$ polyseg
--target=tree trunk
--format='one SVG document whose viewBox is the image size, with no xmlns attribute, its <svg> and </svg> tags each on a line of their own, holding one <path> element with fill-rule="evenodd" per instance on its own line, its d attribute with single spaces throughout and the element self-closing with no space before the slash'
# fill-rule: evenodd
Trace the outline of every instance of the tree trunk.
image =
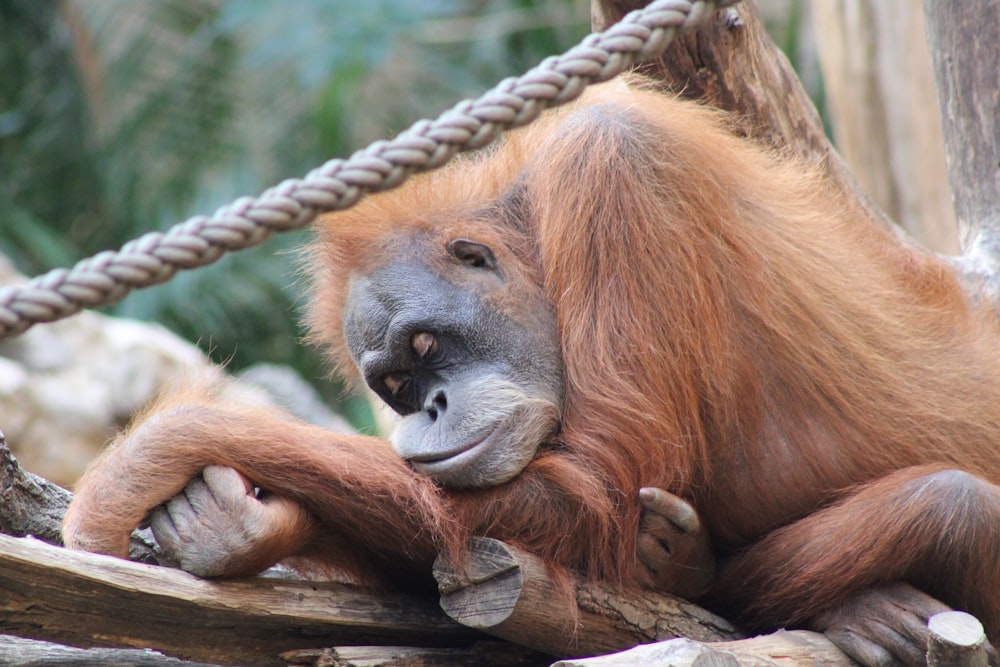
<svg viewBox="0 0 1000 667">
<path fill-rule="evenodd" d="M 746 0 L 738 5 L 718 12 L 711 24 L 674 40 L 661 57 L 640 66 L 638 70 L 663 83 L 663 87 L 684 97 L 701 101 L 710 106 L 734 112 L 737 127 L 743 134 L 808 162 L 821 164 L 849 200 L 857 201 L 873 223 L 892 228 L 903 240 L 908 239 L 869 197 L 857 181 L 827 138 L 819 115 L 788 60 L 770 38 L 753 1 Z M 645 6 L 649 0 L 592 0 L 592 25 L 595 30 L 602 30 L 617 21 L 629 11 Z"/>
<path fill-rule="evenodd" d="M 943 2 L 925 0 L 926 28 L 936 80 L 944 133 L 948 169 L 963 252 L 958 265 L 968 276 L 970 285 L 979 286 L 995 307 L 1000 301 L 1000 113 L 1000 0 L 978 0 L 974 2 Z"/>
<path fill-rule="evenodd" d="M 813 4 L 812 9 L 820 64 L 822 69 L 828 111 L 837 147 L 858 180 L 883 210 L 927 248 L 948 255 L 958 254 L 958 235 L 947 176 L 940 115 L 936 104 L 933 72 L 925 35 L 923 12 L 909 0 L 834 0 Z"/>
</svg>

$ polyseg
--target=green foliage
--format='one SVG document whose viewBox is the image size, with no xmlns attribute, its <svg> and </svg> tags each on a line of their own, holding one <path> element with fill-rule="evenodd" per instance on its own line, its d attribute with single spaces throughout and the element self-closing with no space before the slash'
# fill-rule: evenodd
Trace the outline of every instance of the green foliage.
<svg viewBox="0 0 1000 667">
<path fill-rule="evenodd" d="M 429 0 L 373 0 L 369 1 L 257 0 L 5 0 L 0 3 L 0 219 L 0 250 L 28 275 L 62 266 L 247 195 L 402 129 L 420 117 L 431 115 L 575 43 L 587 30 L 590 6 L 582 0 Z M 107 310 L 112 313 L 162 322 L 237 368 L 261 360 L 291 363 L 312 379 L 323 375 L 321 361 L 299 344 L 296 311 L 301 300 L 290 249 L 304 239 L 300 234 L 273 240 L 263 248 L 236 254 L 214 266 L 181 274 L 165 285 L 141 291 Z M 327 395 L 335 399 L 341 389 L 333 387 Z"/>
</svg>

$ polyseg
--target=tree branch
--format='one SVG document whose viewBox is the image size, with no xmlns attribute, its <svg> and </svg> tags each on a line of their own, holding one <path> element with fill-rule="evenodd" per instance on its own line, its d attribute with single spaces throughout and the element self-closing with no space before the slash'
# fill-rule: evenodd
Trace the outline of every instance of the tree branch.
<svg viewBox="0 0 1000 667">
<path fill-rule="evenodd" d="M 468 553 L 470 561 L 460 569 L 439 557 L 433 569 L 441 592 L 441 607 L 455 621 L 553 656 L 596 656 L 602 657 L 564 660 L 556 664 L 566 667 L 586 667 L 668 664 L 678 667 L 709 664 L 708 659 L 736 660 L 718 665 L 799 664 L 810 661 L 831 667 L 849 667 L 855 664 L 821 634 L 803 631 L 781 632 L 766 636 L 732 641 L 742 635 L 728 622 L 695 605 L 675 597 L 648 592 L 626 594 L 592 582 L 568 582 L 568 586 L 552 581 L 543 563 L 533 555 L 491 538 L 472 538 Z"/>
<path fill-rule="evenodd" d="M 594 582 L 554 582 L 538 558 L 495 540 L 475 537 L 470 547 L 471 564 L 459 571 L 440 558 L 433 569 L 441 590 L 441 606 L 449 616 L 474 630 L 463 629 L 446 619 L 430 598 L 401 595 L 378 595 L 345 585 L 263 577 L 236 581 L 206 581 L 177 570 L 62 549 L 34 539 L 0 535 L 0 624 L 6 633 L 67 646 L 0 636 L 0 662 L 18 667 L 39 664 L 181 667 L 212 665 L 392 665 L 396 667 L 471 664 L 501 667 L 546 664 L 549 656 L 595 655 L 672 637 L 685 637 L 598 658 L 563 661 L 565 667 L 652 664 L 666 660 L 679 667 L 708 664 L 745 665 L 789 665 L 807 661 L 837 667 L 853 664 L 820 634 L 796 631 L 731 642 L 740 634 L 730 623 L 686 601 L 649 592 L 626 594 Z M 931 655 L 942 656 L 938 664 L 978 665 L 985 654 L 985 637 L 977 620 L 957 611 L 933 618 Z M 69 493 L 23 472 L 8 452 L 4 461 L 3 506 L 33 507 L 56 525 Z M 477 641 L 478 629 L 528 648 Z M 195 663 L 131 649 L 151 648 Z M 24 511 L 7 512 L 0 519 L 28 516 Z M 51 537 L 54 527 L 41 525 Z M 354 648 L 315 648 L 343 645 Z"/>
<path fill-rule="evenodd" d="M 683 636 L 706 641 L 726 640 L 741 636 L 731 624 L 709 612 L 681 599 L 649 592 L 626 594 L 594 582 L 560 584 L 552 580 L 545 565 L 535 556 L 499 541 L 488 538 L 473 538 L 468 545 L 468 562 L 458 569 L 441 556 L 435 563 L 433 571 L 441 593 L 440 607 L 453 619 L 463 624 L 554 656 L 597 655 L 664 638 Z"/>
<path fill-rule="evenodd" d="M 551 667 L 634 667 L 638 665 L 669 665 L 673 667 L 791 667 L 806 665 L 821 667 L 856 667 L 856 663 L 820 634 L 804 631 L 779 631 L 772 634 L 736 641 L 708 643 L 679 639 L 640 646 L 620 653 L 589 658 L 562 660 Z M 935 615 L 929 622 L 931 633 L 927 654 L 927 667 L 987 667 L 988 659 L 986 638 L 981 625 L 975 618 L 961 612 L 949 611 Z"/>
<path fill-rule="evenodd" d="M 209 664 L 184 661 L 144 649 L 108 649 L 102 648 L 84 649 L 17 637 L 0 635 L 0 665 L 7 667 L 93 667 L 97 665 L 104 667 L 217 667 Z"/>
<path fill-rule="evenodd" d="M 714 643 L 704 643 L 683 638 L 644 645 L 619 653 L 589 658 L 564 660 L 554 663 L 552 667 L 635 667 L 639 665 L 669 665 L 673 667 L 793 667 L 805 665 L 820 667 L 857 667 L 857 663 L 845 655 L 821 634 L 805 631 L 779 631 L 773 634 L 735 641 Z"/>
<path fill-rule="evenodd" d="M 430 598 L 397 594 L 376 594 L 348 585 L 262 577 L 222 581 L 203 580 L 176 569 L 139 564 L 110 557 L 58 548 L 34 539 L 0 535 L 0 625 L 6 633 L 85 648 L 94 646 L 152 648 L 176 657 L 220 664 L 285 665 L 279 654 L 287 650 L 323 646 L 380 644 L 418 646 L 466 646 L 479 635 L 448 620 Z"/>
<path fill-rule="evenodd" d="M 441 606 L 452 619 L 471 627 L 554 656 L 599 656 L 558 661 L 553 667 L 632 667 L 642 665 L 753 667 L 813 664 L 828 667 L 853 667 L 857 664 L 822 634 L 802 630 L 786 631 L 744 639 L 730 623 L 682 599 L 650 592 L 624 593 L 593 582 L 554 582 L 542 562 L 533 555 L 491 538 L 472 538 L 468 552 L 470 562 L 457 569 L 440 556 L 433 568 L 441 593 Z M 987 667 L 987 641 L 981 623 L 967 613 L 950 611 L 935 615 L 929 620 L 930 637 L 927 655 L 930 667 Z"/>
<path fill-rule="evenodd" d="M 4 435 L 0 431 L 0 533 L 18 537 L 31 536 L 53 545 L 62 546 L 61 527 L 63 517 L 72 497 L 69 491 L 50 481 L 24 470 L 14 456 L 6 443 Z M 140 530 L 133 533 L 130 544 L 130 559 L 148 564 L 172 565 L 156 545 L 148 530 Z"/>
</svg>

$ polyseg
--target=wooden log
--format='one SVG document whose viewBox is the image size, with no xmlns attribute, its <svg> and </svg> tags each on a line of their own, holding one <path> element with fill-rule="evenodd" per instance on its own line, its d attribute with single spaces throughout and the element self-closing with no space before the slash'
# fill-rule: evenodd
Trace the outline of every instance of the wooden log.
<svg viewBox="0 0 1000 667">
<path fill-rule="evenodd" d="M 341 647 L 318 650 L 303 650 L 284 653 L 281 657 L 292 667 L 543 667 L 551 664 L 551 658 L 540 653 L 504 642 L 492 641 L 482 641 L 465 648 L 429 648 L 370 646 Z"/>
<path fill-rule="evenodd" d="M 357 644 L 379 644 L 425 646 L 465 646 L 480 635 L 453 622 L 429 598 L 396 594 L 379 596 L 348 585 L 269 578 L 219 581 L 203 580 L 178 570 L 135 563 L 105 556 L 66 550 L 29 538 L 0 537 L 0 626 L 5 633 L 85 648 L 104 646 L 150 648 L 184 659 L 226 665 L 285 665 L 278 655 L 292 649 Z"/>
<path fill-rule="evenodd" d="M 109 649 L 105 648 L 85 649 L 63 646 L 51 643 L 9 636 L 0 636 L 0 665 L 7 667 L 106 667 L 215 667 L 214 665 L 185 661 L 169 657 L 153 651 L 136 649 Z"/>
<path fill-rule="evenodd" d="M 555 663 L 551 667 L 627 667 L 668 665 L 672 667 L 799 667 L 806 665 L 817 667 L 857 667 L 857 663 L 848 657 L 821 634 L 805 631 L 780 631 L 775 633 L 731 642 L 705 643 L 682 638 L 640 646 L 618 653 L 588 658 L 563 660 Z"/>
<path fill-rule="evenodd" d="M 554 656 L 580 656 L 607 653 L 658 639 L 682 636 L 709 641 L 735 638 L 740 635 L 730 623 L 692 604 L 674 597 L 647 592 L 627 594 L 593 583 L 583 586 L 571 581 L 560 583 L 553 581 L 539 558 L 491 538 L 472 538 L 467 563 L 460 570 L 441 557 L 432 568 L 441 593 L 440 606 L 453 619 L 468 626 Z"/>
<path fill-rule="evenodd" d="M 857 664 L 822 634 L 800 630 L 786 631 L 744 639 L 730 623 L 695 605 L 673 597 L 646 592 L 625 594 L 593 582 L 553 581 L 543 563 L 533 555 L 491 538 L 472 538 L 467 561 L 460 570 L 441 557 L 433 564 L 441 595 L 441 607 L 453 619 L 465 625 L 554 656 L 571 656 L 555 664 L 562 667 L 617 667 L 670 664 L 674 667 L 736 667 L 787 666 L 807 664 L 829 667 L 853 667 Z M 931 618 L 928 657 L 931 667 L 987 667 L 987 642 L 980 621 L 962 612 L 944 612 Z"/>
<path fill-rule="evenodd" d="M 51 544 L 61 544 L 61 522 L 72 497 L 70 492 L 45 479 L 24 471 L 13 455 L 0 431 L 0 531 L 10 535 L 21 536 L 32 535 Z"/>
<path fill-rule="evenodd" d="M 927 654 L 927 667 L 987 667 L 989 660 L 987 649 L 988 643 L 982 624 L 972 615 L 957 611 L 949 611 L 937 614 L 930 618 L 928 623 L 929 639 Z"/>
<path fill-rule="evenodd" d="M 14 456 L 0 431 L 0 533 L 19 537 L 32 536 L 53 545 L 62 546 L 61 529 L 63 517 L 72 497 L 70 492 L 54 483 L 24 470 Z M 158 548 L 147 529 L 133 532 L 130 544 L 130 558 L 135 561 L 153 564 L 171 565 Z"/>
</svg>

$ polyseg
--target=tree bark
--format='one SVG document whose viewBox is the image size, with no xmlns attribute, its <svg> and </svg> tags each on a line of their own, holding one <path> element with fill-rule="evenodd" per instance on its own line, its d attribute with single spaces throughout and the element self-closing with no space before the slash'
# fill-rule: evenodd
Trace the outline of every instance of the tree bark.
<svg viewBox="0 0 1000 667">
<path fill-rule="evenodd" d="M 70 492 L 45 479 L 24 471 L 10 450 L 1 431 L 0 434 L 0 531 L 13 536 L 34 536 L 50 544 L 61 545 L 61 522 L 72 497 Z"/>
<path fill-rule="evenodd" d="M 543 667 L 551 664 L 551 657 L 509 643 L 496 641 L 480 641 L 467 648 L 426 648 L 369 646 L 345 647 L 317 650 L 294 651 L 283 654 L 283 658 L 293 667 L 511 667 Z"/>
<path fill-rule="evenodd" d="M 0 636 L 0 665 L 7 667 L 118 667 L 217 667 L 206 663 L 196 663 L 172 658 L 156 652 L 142 649 L 84 649 L 10 636 Z"/>
<path fill-rule="evenodd" d="M 808 162 L 821 164 L 850 201 L 856 201 L 873 223 L 888 227 L 899 233 L 900 238 L 912 243 L 872 201 L 847 167 L 826 136 L 819 114 L 787 59 L 770 38 L 753 0 L 745 0 L 738 5 L 718 12 L 710 24 L 693 33 L 680 36 L 671 43 L 661 57 L 639 66 L 638 70 L 682 97 L 698 100 L 709 106 L 733 112 L 737 130 L 761 143 Z M 646 6 L 650 0 L 592 0 L 592 28 L 603 31 L 628 12 Z"/>
<path fill-rule="evenodd" d="M 463 624 L 554 656 L 577 656 L 607 653 L 654 640 L 682 636 L 708 641 L 731 639 L 740 635 L 730 623 L 693 604 L 674 597 L 649 592 L 624 593 L 594 582 L 561 584 L 553 581 L 540 559 L 519 549 L 490 538 L 472 538 L 468 552 L 469 564 L 458 570 L 440 556 L 433 569 L 441 594 L 440 607 L 453 619 Z"/>
<path fill-rule="evenodd" d="M 780 631 L 772 634 L 736 641 L 705 643 L 684 639 L 679 639 L 640 646 L 620 653 L 589 658 L 558 661 L 552 667 L 634 667 L 638 665 L 669 665 L 673 667 L 791 667 L 803 665 L 822 667 L 854 667 L 858 664 L 843 653 L 821 634 L 803 631 Z M 987 642 L 982 626 L 976 618 L 962 612 L 949 611 L 936 614 L 928 621 L 931 634 L 927 651 L 927 667 L 988 667 Z"/>
<path fill-rule="evenodd" d="M 928 624 L 930 635 L 927 657 L 928 667 L 987 667 L 989 660 L 987 649 L 988 643 L 982 624 L 974 617 L 964 612 L 952 611 L 937 614 L 930 619 Z"/>
<path fill-rule="evenodd" d="M 982 0 L 975 2 L 940 2 L 925 0 L 926 29 L 934 70 L 942 119 L 949 177 L 953 194 L 963 254 L 958 265 L 969 277 L 969 284 L 980 287 L 993 304 L 1000 304 L 1000 118 L 997 113 L 1000 108 L 1000 0 Z"/>
<path fill-rule="evenodd" d="M 808 665 L 815 667 L 857 667 L 857 663 L 843 653 L 821 634 L 804 631 L 779 631 L 773 634 L 736 641 L 713 643 L 702 643 L 683 638 L 640 646 L 620 653 L 589 658 L 564 660 L 554 663 L 551 667 L 635 667 L 639 665 L 681 667 L 797 667 Z"/>
<path fill-rule="evenodd" d="M 14 456 L 6 443 L 4 436 L 0 431 L 0 533 L 18 537 L 31 536 L 53 545 L 62 546 L 61 527 L 63 517 L 72 497 L 70 492 L 54 483 L 24 470 Z M 156 545 L 148 530 L 140 530 L 133 533 L 130 544 L 130 558 L 135 561 L 152 564 L 172 565 Z"/>
<path fill-rule="evenodd" d="M 488 633 L 554 656 L 599 656 L 565 659 L 554 664 L 563 667 L 627 667 L 668 664 L 674 667 L 738 667 L 787 666 L 808 664 L 829 667 L 853 667 L 857 665 L 822 634 L 804 631 L 782 631 L 752 638 L 732 640 L 740 634 L 728 622 L 684 600 L 649 592 L 623 593 L 594 582 L 554 582 L 539 558 L 493 539 L 474 538 L 468 551 L 471 562 L 458 569 L 440 557 L 433 567 L 441 592 L 441 607 L 455 620 Z M 945 612 L 930 619 L 933 640 L 928 650 L 938 666 L 979 667 L 986 654 L 986 638 L 977 619 L 961 612 Z M 632 645 L 636 648 L 607 654 Z"/>
<path fill-rule="evenodd" d="M 263 577 L 223 581 L 203 580 L 176 569 L 152 566 L 94 554 L 66 550 L 34 539 L 0 535 L 0 625 L 5 633 L 85 648 L 96 647 L 152 648 L 178 658 L 227 665 L 285 665 L 279 654 L 296 648 L 374 644 L 464 647 L 480 635 L 447 619 L 431 598 L 398 594 L 375 594 L 347 585 Z"/>
</svg>

